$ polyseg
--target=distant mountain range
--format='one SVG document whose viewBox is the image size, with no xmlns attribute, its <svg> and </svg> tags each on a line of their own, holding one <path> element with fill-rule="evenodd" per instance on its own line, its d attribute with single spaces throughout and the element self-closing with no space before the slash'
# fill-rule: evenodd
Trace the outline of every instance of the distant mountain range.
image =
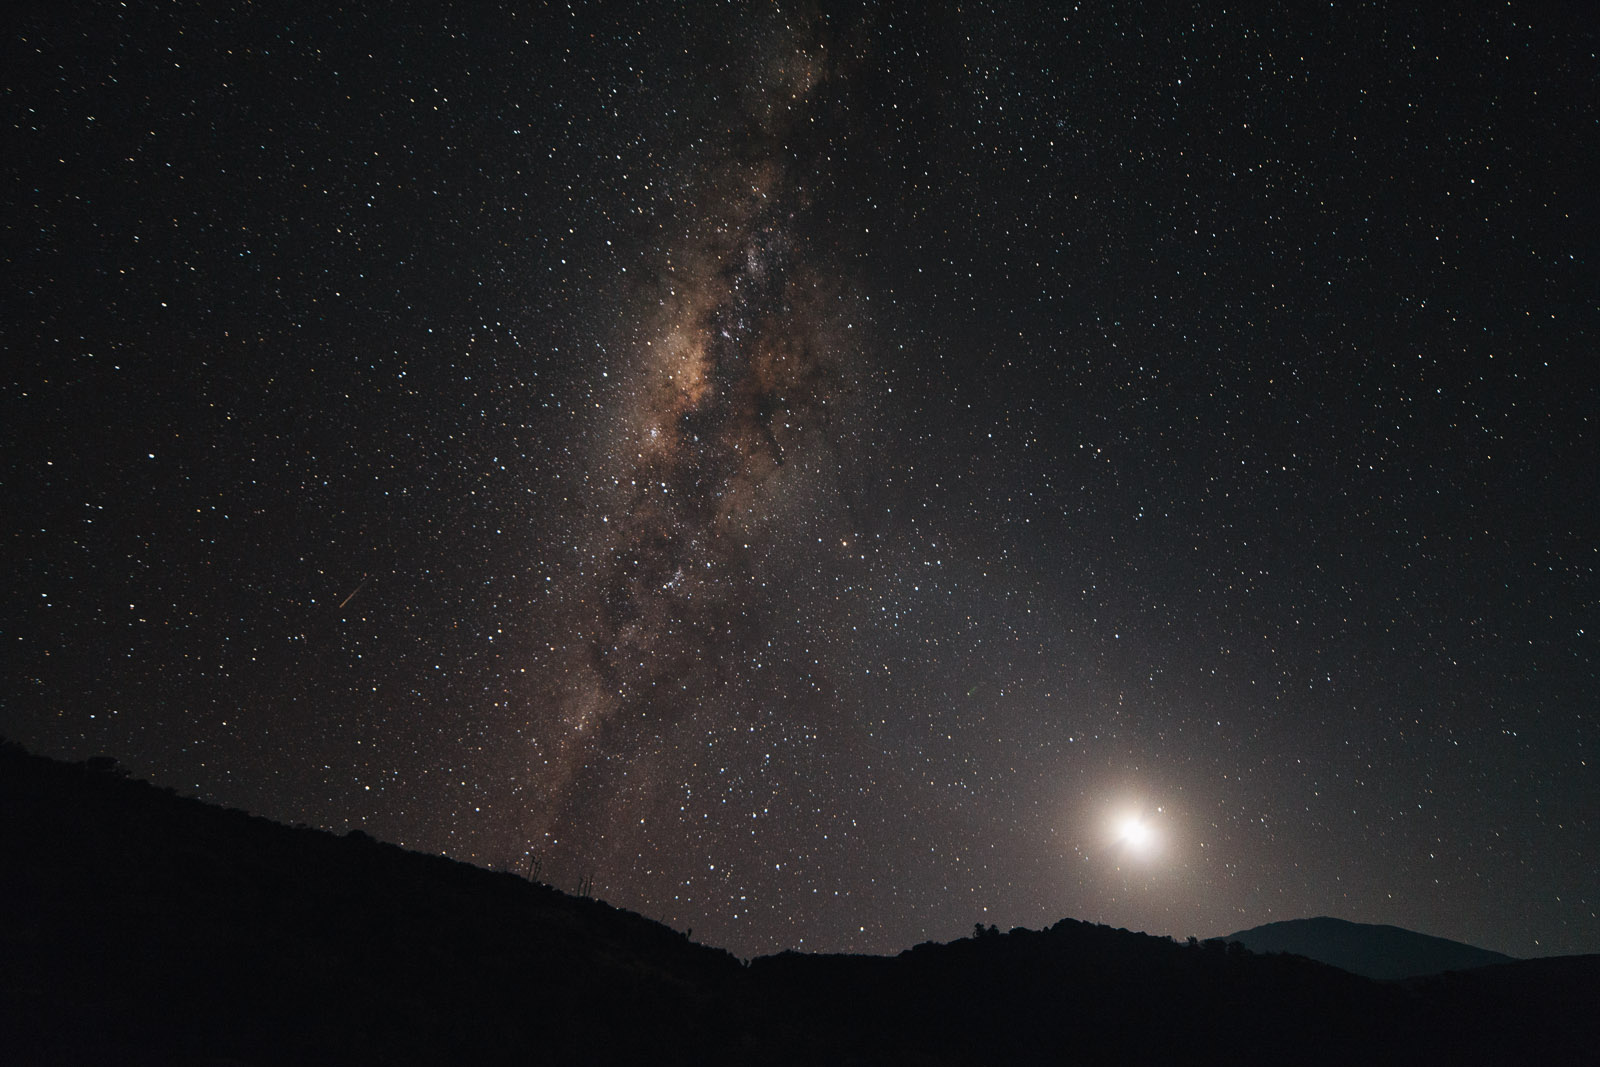
<svg viewBox="0 0 1600 1067">
<path fill-rule="evenodd" d="M 1111 1064 L 1590 1063 L 1600 1042 L 1600 955 L 1533 960 L 1387 984 L 1293 955 L 1260 955 L 1220 939 L 1185 943 L 1066 919 L 1043 931 L 981 929 L 951 944 L 922 944 L 893 957 L 785 953 L 745 962 L 638 915 L 520 878 L 402 849 L 366 837 L 284 826 L 127 779 L 110 758 L 68 765 L 0 745 L 0 1060 L 21 1064 L 352 1064 L 581 1062 L 587 1064 Z"/>
<path fill-rule="evenodd" d="M 1352 973 L 1379 980 L 1396 980 L 1513 962 L 1515 958 L 1478 947 L 1393 926 L 1356 923 L 1328 916 L 1270 923 L 1222 937 L 1225 942 L 1239 942 L 1256 954 L 1290 953 L 1325 963 Z"/>
</svg>

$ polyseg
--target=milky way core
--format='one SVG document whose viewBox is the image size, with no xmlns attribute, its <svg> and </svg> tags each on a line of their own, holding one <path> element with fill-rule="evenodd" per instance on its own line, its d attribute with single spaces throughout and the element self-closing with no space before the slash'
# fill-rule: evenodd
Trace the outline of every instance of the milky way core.
<svg viewBox="0 0 1600 1067">
<path fill-rule="evenodd" d="M 665 252 L 650 314 L 642 316 L 620 387 L 595 438 L 579 559 L 562 592 L 567 646 L 533 774 L 539 797 L 528 835 L 531 847 L 575 869 L 621 849 L 633 858 L 659 822 L 662 784 L 692 782 L 706 738 L 755 703 L 746 677 L 776 621 L 765 617 L 825 515 L 850 529 L 849 502 L 842 488 L 840 430 L 858 415 L 860 354 L 852 345 L 861 317 L 825 254 L 813 246 L 797 221 L 807 210 L 816 161 L 800 131 L 830 64 L 825 44 L 813 40 L 768 63 L 763 89 L 747 93 L 721 143 L 696 147 L 678 240 Z"/>
</svg>

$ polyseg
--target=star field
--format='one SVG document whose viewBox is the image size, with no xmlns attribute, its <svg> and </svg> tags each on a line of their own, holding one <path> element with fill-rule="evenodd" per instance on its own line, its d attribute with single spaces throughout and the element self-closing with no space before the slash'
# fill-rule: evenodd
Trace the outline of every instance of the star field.
<svg viewBox="0 0 1600 1067">
<path fill-rule="evenodd" d="M 705 5 L 390 5 L 379 15 L 303 4 L 98 4 L 14 19 L 0 82 L 6 113 L 3 470 L 7 586 L 0 733 L 53 756 L 115 755 L 137 775 L 225 804 L 580 886 L 745 956 L 786 948 L 888 952 L 991 924 L 1041 926 L 1066 916 L 1186 937 L 1318 914 L 1405 926 L 1520 956 L 1600 951 L 1594 875 L 1600 856 L 1596 306 L 1597 38 L 1580 16 L 1513 2 L 1446 15 L 1340 5 L 1262 17 L 1208 7 Z"/>
</svg>

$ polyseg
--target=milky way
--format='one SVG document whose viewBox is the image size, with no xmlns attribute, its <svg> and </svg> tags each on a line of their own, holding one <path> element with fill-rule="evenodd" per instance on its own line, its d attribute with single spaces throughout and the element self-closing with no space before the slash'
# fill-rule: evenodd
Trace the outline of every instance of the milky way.
<svg viewBox="0 0 1600 1067">
<path fill-rule="evenodd" d="M 804 132 L 835 63 L 818 35 L 772 25 L 771 56 L 712 144 L 699 145 L 683 180 L 687 208 L 676 242 L 663 253 L 651 312 L 644 315 L 615 399 L 597 431 L 589 478 L 594 489 L 577 571 L 564 577 L 560 618 L 571 634 L 533 772 L 541 798 L 529 835 L 532 849 L 576 869 L 631 847 L 656 814 L 661 783 L 692 779 L 693 746 L 713 730 L 750 713 L 756 700 L 744 678 L 776 621 L 768 616 L 790 591 L 791 566 L 820 517 L 831 516 L 851 529 L 851 503 L 841 472 L 851 459 L 841 437 L 860 419 L 863 321 L 826 249 L 815 247 L 804 218 L 822 161 L 815 140 Z"/>
</svg>

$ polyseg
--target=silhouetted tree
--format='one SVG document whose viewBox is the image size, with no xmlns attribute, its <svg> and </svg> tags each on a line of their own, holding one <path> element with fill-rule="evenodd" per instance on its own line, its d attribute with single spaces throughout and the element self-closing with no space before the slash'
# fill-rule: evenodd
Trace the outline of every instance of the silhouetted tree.
<svg viewBox="0 0 1600 1067">
<path fill-rule="evenodd" d="M 92 773 L 105 774 L 117 777 L 128 777 L 128 772 L 115 758 L 103 755 L 89 758 L 85 764 L 86 769 Z"/>
</svg>

